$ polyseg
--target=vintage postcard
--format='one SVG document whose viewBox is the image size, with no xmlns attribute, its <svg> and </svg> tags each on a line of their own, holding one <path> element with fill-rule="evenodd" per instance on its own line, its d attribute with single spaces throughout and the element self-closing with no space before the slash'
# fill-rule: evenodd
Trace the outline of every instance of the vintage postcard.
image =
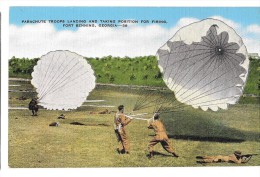
<svg viewBox="0 0 260 177">
<path fill-rule="evenodd" d="M 260 166 L 260 127 L 259 108 L 260 38 L 259 8 L 255 7 L 75 7 L 60 7 L 10 6 L 9 13 L 9 106 L 8 164 L 10 168 L 41 168 L 116 167 L 176 167 Z"/>
</svg>

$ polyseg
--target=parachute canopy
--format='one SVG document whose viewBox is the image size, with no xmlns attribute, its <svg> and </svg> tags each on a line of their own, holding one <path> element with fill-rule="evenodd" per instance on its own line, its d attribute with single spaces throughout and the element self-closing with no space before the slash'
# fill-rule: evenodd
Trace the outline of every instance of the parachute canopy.
<svg viewBox="0 0 260 177">
<path fill-rule="evenodd" d="M 94 89 L 95 85 L 95 78 L 94 73 L 91 67 L 83 57 L 75 53 L 68 51 L 54 51 L 48 53 L 40 58 L 36 65 L 32 74 L 32 78 L 31 82 L 35 87 L 38 94 L 38 104 L 48 109 L 58 110 L 62 110 L 75 109 L 80 106 L 86 99 L 90 92 Z"/>
<path fill-rule="evenodd" d="M 170 90 L 174 91 L 175 96 L 178 101 L 192 106 L 195 108 L 201 107 L 204 111 L 209 109 L 216 111 L 220 108 L 227 109 L 228 104 L 235 104 L 241 95 L 246 81 L 248 71 L 249 61 L 246 48 L 242 40 L 233 29 L 221 21 L 213 19 L 206 19 L 201 21 L 191 24 L 182 28 L 164 45 L 158 50 L 157 54 L 158 64 L 160 69 L 163 74 L 163 79 Z"/>
</svg>

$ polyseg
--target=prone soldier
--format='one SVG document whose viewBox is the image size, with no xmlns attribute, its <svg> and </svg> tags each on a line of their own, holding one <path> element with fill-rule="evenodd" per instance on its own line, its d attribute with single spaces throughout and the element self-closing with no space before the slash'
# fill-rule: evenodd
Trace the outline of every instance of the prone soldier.
<svg viewBox="0 0 260 177">
<path fill-rule="evenodd" d="M 235 163 L 239 164 L 243 163 L 247 163 L 251 158 L 253 155 L 257 155 L 256 154 L 252 154 L 242 155 L 242 152 L 240 151 L 235 151 L 233 154 L 225 156 L 221 155 L 215 156 L 197 156 L 196 158 L 201 160 L 196 161 L 198 162 L 196 163 L 217 163 L 222 162 Z"/>
</svg>

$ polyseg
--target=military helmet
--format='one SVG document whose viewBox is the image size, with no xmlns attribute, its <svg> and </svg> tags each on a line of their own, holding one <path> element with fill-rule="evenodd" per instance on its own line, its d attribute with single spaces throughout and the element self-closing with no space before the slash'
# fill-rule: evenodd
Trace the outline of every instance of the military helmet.
<svg viewBox="0 0 260 177">
<path fill-rule="evenodd" d="M 241 156 L 242 152 L 240 151 L 235 151 L 234 154 L 238 156 Z"/>
</svg>

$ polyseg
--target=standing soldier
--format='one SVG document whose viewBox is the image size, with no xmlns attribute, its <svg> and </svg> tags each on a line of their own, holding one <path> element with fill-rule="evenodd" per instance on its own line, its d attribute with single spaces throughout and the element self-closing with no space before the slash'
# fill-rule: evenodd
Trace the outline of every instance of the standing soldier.
<svg viewBox="0 0 260 177">
<path fill-rule="evenodd" d="M 37 102 L 35 98 L 34 98 L 30 101 L 29 106 L 29 110 L 33 111 L 32 112 L 32 116 L 37 116 L 38 108 Z"/>
<path fill-rule="evenodd" d="M 125 127 L 128 123 L 130 123 L 132 119 L 128 117 L 124 114 L 124 107 L 125 106 L 121 105 L 119 106 L 118 107 L 118 111 L 115 115 L 114 121 L 115 127 L 115 132 L 117 136 L 118 142 L 120 143 L 119 146 L 121 146 L 117 148 L 118 153 L 120 153 L 125 154 L 123 153 L 129 154 L 129 150 L 130 148 L 129 143 L 129 139 L 126 132 Z"/>
<path fill-rule="evenodd" d="M 150 129 L 154 129 L 155 133 L 155 135 L 153 139 L 149 142 L 148 148 L 150 155 L 149 153 L 149 158 L 152 158 L 154 155 L 153 148 L 157 143 L 161 143 L 162 146 L 165 150 L 173 155 L 173 157 L 179 157 L 174 151 L 172 147 L 170 145 L 168 136 L 167 136 L 165 128 L 163 124 L 159 119 L 159 114 L 157 113 L 156 112 L 152 120 L 149 121 L 149 124 L 148 128 Z"/>
</svg>

